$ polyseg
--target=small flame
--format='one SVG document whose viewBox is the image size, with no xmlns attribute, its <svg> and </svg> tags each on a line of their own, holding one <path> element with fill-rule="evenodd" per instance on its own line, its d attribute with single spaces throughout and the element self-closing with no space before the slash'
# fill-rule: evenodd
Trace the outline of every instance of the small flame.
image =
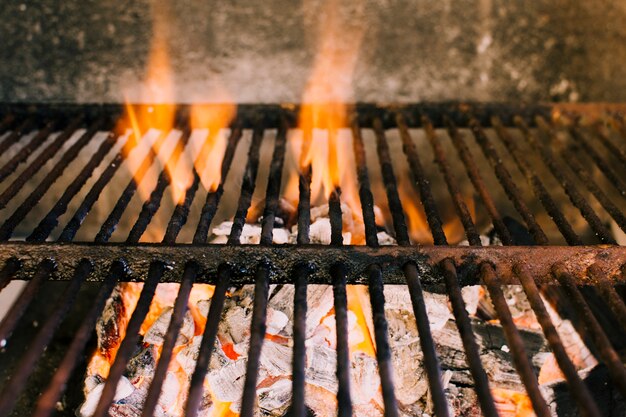
<svg viewBox="0 0 626 417">
<path fill-rule="evenodd" d="M 223 92 L 218 95 L 220 100 L 223 100 L 223 104 L 197 104 L 192 106 L 191 113 L 191 127 L 194 129 L 206 129 L 206 139 L 197 153 L 194 164 L 196 170 L 205 189 L 211 192 L 215 191 L 218 187 L 221 180 L 221 164 L 227 145 L 227 138 L 223 131 L 230 123 L 236 115 L 236 107 L 230 98 L 226 98 L 227 96 Z"/>
<path fill-rule="evenodd" d="M 399 177 L 398 192 L 403 205 L 410 236 L 413 242 L 423 244 L 433 244 L 432 236 L 425 212 L 421 204 L 419 195 L 414 189 L 412 185 L 402 177 Z M 450 244 L 456 244 L 465 239 L 465 233 L 464 228 L 458 216 L 452 214 L 449 219 L 443 219 L 444 223 L 442 227 L 445 235 Z M 476 217 L 474 199 L 466 195 L 463 199 L 470 213 L 472 220 L 475 221 Z"/>
</svg>

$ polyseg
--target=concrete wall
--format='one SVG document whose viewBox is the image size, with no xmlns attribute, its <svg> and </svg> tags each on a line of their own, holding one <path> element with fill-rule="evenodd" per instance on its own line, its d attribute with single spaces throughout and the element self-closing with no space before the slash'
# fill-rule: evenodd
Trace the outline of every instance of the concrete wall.
<svg viewBox="0 0 626 417">
<path fill-rule="evenodd" d="M 362 25 L 364 36 L 354 76 L 354 99 L 361 101 L 477 100 L 530 100 L 626 101 L 626 1 L 520 0 L 361 0 L 342 3 L 342 17 L 353 16 L 351 24 Z M 77 101 L 82 102 L 121 101 L 123 88 L 137 84 L 143 77 L 153 28 L 151 0 L 61 0 L 27 1 L 4 0 L 0 12 L 0 101 Z M 168 6 L 169 40 L 178 101 L 208 100 L 204 93 L 216 79 L 240 102 L 270 102 L 299 101 L 314 59 L 317 23 L 323 0 L 271 0 L 253 1 L 231 0 L 172 0 Z M 138 88 L 130 92 L 130 99 L 138 99 Z"/>
</svg>

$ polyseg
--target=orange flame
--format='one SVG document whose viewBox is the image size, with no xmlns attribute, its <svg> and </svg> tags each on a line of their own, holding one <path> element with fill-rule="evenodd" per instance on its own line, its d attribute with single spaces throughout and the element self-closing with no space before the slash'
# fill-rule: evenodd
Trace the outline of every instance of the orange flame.
<svg viewBox="0 0 626 417">
<path fill-rule="evenodd" d="M 140 144 L 149 140 L 146 136 L 151 129 L 160 131 L 160 139 L 147 144 L 156 156 L 160 166 L 166 171 L 170 178 L 170 190 L 174 202 L 181 203 L 186 191 L 192 183 L 194 178 L 192 167 L 195 167 L 203 185 L 209 191 L 215 191 L 221 179 L 220 166 L 227 142 L 222 130 L 227 127 L 235 115 L 236 106 L 216 78 L 212 83 L 219 86 L 201 99 L 225 104 L 192 104 L 190 115 L 190 128 L 204 130 L 204 135 L 197 136 L 191 135 L 188 146 L 184 149 L 180 143 L 173 152 L 177 153 L 178 157 L 171 157 L 172 153 L 160 148 L 166 137 L 174 128 L 177 108 L 174 85 L 167 43 L 168 29 L 166 19 L 168 12 L 160 6 L 154 10 L 153 30 L 154 34 L 149 55 L 146 76 L 139 95 L 140 101 L 151 105 L 130 105 L 127 100 L 125 115 L 118 123 L 118 129 L 132 129 L 133 140 Z M 137 152 L 131 153 L 127 148 L 126 155 L 130 168 L 136 180 L 137 169 L 143 160 L 145 153 Z M 147 191 L 139 186 L 139 193 L 143 199 L 147 199 Z M 126 91 L 125 96 L 130 96 Z"/>
<path fill-rule="evenodd" d="M 211 191 L 215 191 L 219 185 L 221 178 L 221 164 L 227 145 L 227 138 L 223 131 L 230 123 L 236 115 L 236 107 L 230 99 L 225 99 L 226 95 L 223 93 L 219 95 L 224 104 L 197 104 L 192 106 L 191 113 L 191 127 L 194 129 L 200 129 L 207 130 L 207 137 L 202 146 L 198 151 L 194 164 L 196 171 L 200 177 L 202 183 L 206 190 Z"/>
<path fill-rule="evenodd" d="M 337 0 L 327 0 L 325 7 L 325 19 L 321 15 L 320 39 L 312 73 L 306 86 L 298 124 L 304 135 L 304 144 L 300 158 L 300 169 L 304 170 L 310 166 L 312 170 L 311 197 L 313 204 L 320 204 L 339 186 L 342 191 L 342 200 L 352 208 L 354 214 L 360 214 L 360 207 L 354 173 L 354 163 L 350 156 L 352 152 L 352 140 L 349 130 L 344 129 L 349 126 L 347 102 L 351 100 L 353 75 L 363 34 L 363 29 L 351 27 L 349 22 L 341 21 Z"/>
<path fill-rule="evenodd" d="M 422 206 L 420 198 L 418 194 L 410 184 L 400 176 L 399 179 L 398 190 L 399 196 L 402 202 L 406 218 L 410 236 L 413 242 L 423 244 L 432 244 L 433 241 L 426 215 Z M 464 228 L 458 216 L 452 214 L 451 218 L 445 219 L 444 217 L 443 231 L 447 239 L 450 244 L 457 244 L 465 238 L 465 233 Z M 476 217 L 474 200 L 466 195 L 463 199 L 470 213 L 472 220 L 475 221 Z"/>
</svg>

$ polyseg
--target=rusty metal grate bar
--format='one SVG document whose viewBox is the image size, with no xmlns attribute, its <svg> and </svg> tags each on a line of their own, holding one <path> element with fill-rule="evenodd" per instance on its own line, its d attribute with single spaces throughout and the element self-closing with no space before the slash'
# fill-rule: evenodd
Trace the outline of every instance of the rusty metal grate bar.
<svg viewBox="0 0 626 417">
<path fill-rule="evenodd" d="M 588 128 L 580 119 L 585 113 L 570 110 L 554 121 L 549 106 L 432 104 L 399 106 L 355 105 L 350 124 L 360 198 L 367 246 L 343 246 L 341 192 L 337 187 L 329 198 L 330 246 L 310 245 L 312 166 L 303 167 L 299 175 L 298 226 L 297 245 L 272 245 L 289 134 L 299 110 L 298 106 L 242 106 L 231 128 L 221 168 L 222 181 L 215 191 L 207 190 L 191 244 L 177 243 L 200 187 L 200 174 L 194 169 L 183 199 L 175 204 L 160 245 L 139 243 L 163 204 L 164 196 L 172 181 L 169 171 L 162 169 L 149 196 L 142 205 L 124 243 L 109 243 L 167 137 L 161 133 L 114 205 L 91 243 L 72 241 L 138 141 L 131 141 L 105 163 L 120 138 L 109 132 L 76 176 L 66 171 L 81 152 L 92 148 L 99 131 L 108 131 L 121 111 L 121 106 L 0 105 L 0 156 L 20 143 L 28 133 L 34 136 L 0 168 L 0 207 L 9 210 L 0 228 L 1 252 L 0 290 L 17 277 L 30 281 L 0 324 L 0 342 L 11 343 L 12 333 L 46 280 L 66 280 L 70 282 L 17 364 L 12 380 L 0 391 L 0 415 L 10 415 L 40 358 L 73 306 L 84 281 L 103 282 L 96 299 L 75 334 L 50 383 L 38 400 L 34 416 L 49 416 L 67 386 L 117 280 L 139 280 L 145 282 L 94 415 L 105 417 L 139 337 L 139 331 L 160 282 L 180 282 L 171 320 L 141 416 L 152 416 L 157 404 L 194 282 L 216 283 L 185 408 L 186 416 L 197 415 L 228 287 L 255 282 L 251 335 L 241 410 L 242 417 L 254 416 L 259 365 L 265 332 L 270 283 L 294 283 L 294 330 L 291 415 L 306 416 L 305 380 L 307 284 L 324 282 L 333 286 L 337 339 L 338 415 L 352 415 L 346 286 L 352 283 L 368 284 L 385 417 L 400 415 L 395 395 L 383 291 L 385 284 L 408 284 L 436 416 L 449 416 L 437 352 L 424 302 L 424 288 L 447 292 L 484 416 L 498 415 L 461 292 L 461 286 L 481 282 L 487 286 L 510 347 L 513 361 L 538 416 L 551 415 L 501 289 L 504 284 L 521 283 L 582 415 L 598 415 L 598 405 L 576 372 L 541 298 L 542 285 L 559 283 L 568 293 L 614 382 L 626 398 L 626 371 L 614 347 L 579 288 L 579 284 L 595 284 L 622 327 L 626 306 L 613 285 L 625 282 L 626 250 L 619 245 L 607 222 L 612 219 L 625 232 L 624 150 L 610 136 L 625 134 L 621 117 L 608 113 Z M 414 190 L 418 193 L 435 246 L 412 246 L 387 132 L 398 129 Z M 245 130 L 252 130 L 241 189 L 227 245 L 207 244 L 210 227 L 220 206 L 229 171 Z M 438 198 L 414 140 L 420 130 L 432 150 L 453 208 L 469 242 L 469 247 L 448 246 Z M 378 241 L 371 181 L 363 135 L 365 129 L 373 131 L 384 188 L 398 246 L 382 247 Z M 240 245 L 240 239 L 256 187 L 265 134 L 277 128 L 265 196 L 260 245 Z M 503 247 L 482 247 L 481 235 L 461 192 L 463 179 L 451 161 L 458 157 Z M 518 246 L 487 180 L 496 181 L 538 246 Z M 566 214 L 547 182 L 554 180 L 598 239 L 590 243 L 576 231 L 570 213 Z M 167 160 L 175 166 L 192 135 L 191 127 L 181 121 L 189 109 L 180 105 L 178 127 L 182 132 Z M 16 233 L 35 208 L 46 212 L 22 243 Z M 543 209 L 569 246 L 552 245 L 539 211 Z M 47 162 L 50 170 L 23 201 L 13 201 Z M 104 165 L 73 213 L 63 216 L 100 165 Z M 49 207 L 43 197 L 64 178 L 69 183 Z M 525 196 L 517 176 L 523 177 L 541 205 L 539 210 Z M 448 139 L 458 155 L 450 155 L 443 143 Z M 478 165 L 479 149 L 490 169 Z M 57 137 L 46 143 L 53 130 L 61 129 Z M 527 158 L 522 147 L 533 149 L 532 158 Z M 585 165 L 585 152 L 593 164 Z M 55 235 L 56 242 L 45 241 Z"/>
</svg>

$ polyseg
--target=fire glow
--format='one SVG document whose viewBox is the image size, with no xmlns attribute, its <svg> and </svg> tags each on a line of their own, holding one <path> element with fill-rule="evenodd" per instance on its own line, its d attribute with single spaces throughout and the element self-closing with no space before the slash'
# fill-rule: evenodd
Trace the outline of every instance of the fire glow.
<svg viewBox="0 0 626 417">
<path fill-rule="evenodd" d="M 291 135 L 290 141 L 298 158 L 298 171 L 285 179 L 283 198 L 296 205 L 298 176 L 311 172 L 311 203 L 316 209 L 325 206 L 334 192 L 342 200 L 344 244 L 363 245 L 365 241 L 353 150 L 350 108 L 347 104 L 352 99 L 352 83 L 363 31 L 341 22 L 335 1 L 331 0 L 326 5 L 327 18 L 320 30 L 318 49 L 311 75 L 304 92 L 297 125 L 300 136 Z M 132 136 L 125 150 L 127 160 L 142 199 L 148 200 L 149 190 L 142 186 L 143 179 L 136 175 L 145 152 L 153 152 L 158 164 L 169 176 L 172 201 L 180 204 L 194 179 L 194 169 L 206 191 L 214 192 L 222 181 L 220 168 L 227 144 L 225 131 L 236 116 L 236 107 L 225 89 L 217 88 L 205 100 L 220 104 L 193 104 L 182 122 L 177 111 L 174 82 L 167 47 L 167 26 L 162 17 L 157 14 L 147 73 L 141 96 L 146 105 L 126 104 L 124 115 L 118 124 L 118 129 Z M 186 340 L 176 346 L 168 370 L 178 388 L 173 399 L 161 401 L 162 411 L 168 415 L 184 415 L 190 377 L 184 352 L 192 352 L 206 326 L 207 312 L 198 307 L 212 298 L 214 287 L 198 283 L 193 288 L 187 306 L 191 329 Z M 349 349 L 352 361 L 375 361 L 376 352 L 371 321 L 371 312 L 367 311 L 369 296 L 366 286 L 351 286 L 346 287 L 350 327 Z M 88 367 L 88 377 L 106 378 L 143 286 L 137 283 L 125 283 L 118 286 L 122 304 L 111 330 L 111 345 L 97 351 L 92 357 Z M 140 330 L 143 340 L 142 349 L 154 349 L 154 359 L 158 361 L 162 346 L 148 342 L 173 304 L 178 288 L 176 284 L 160 285 Z M 412 240 L 421 243 L 430 243 L 427 223 L 416 192 L 410 184 L 400 181 L 398 191 L 403 202 Z M 494 387 L 493 393 L 502 412 L 507 415 L 526 416 L 531 414 L 530 401 L 524 392 Z M 235 401 L 221 399 L 217 392 L 222 387 L 206 378 L 204 387 L 211 402 L 202 415 L 217 417 L 238 416 Z M 319 334 L 311 336 L 309 350 L 316 342 L 326 348 L 333 348 L 334 326 L 334 308 L 329 308 L 313 325 Z M 227 332 L 219 332 L 215 356 L 219 356 L 232 365 L 246 358 L 247 353 L 242 346 L 227 337 Z M 371 398 L 364 400 L 363 409 L 382 413 L 380 381 L 368 381 L 373 387 Z M 291 349 L 289 337 L 267 330 L 265 343 L 281 349 Z M 459 219 L 444 225 L 444 231 L 450 242 L 458 243 L 464 235 Z M 331 391 L 315 388 L 312 396 L 332 411 L 337 402 Z M 277 381 L 284 383 L 291 379 L 288 373 L 263 380 L 257 389 L 272 389 Z M 546 382 L 562 378 L 556 369 L 546 368 L 543 374 Z M 534 317 L 517 323 L 522 327 L 536 325 Z M 131 381 L 133 385 L 142 386 L 144 374 Z M 283 327 L 293 325 L 274 313 Z M 185 145 L 178 140 L 185 133 L 189 142 Z M 475 218 L 472 198 L 467 203 Z M 228 297 L 244 289 L 236 288 Z M 447 321 L 449 310 L 443 313 Z M 164 392 L 161 397 L 173 394 Z"/>
</svg>

